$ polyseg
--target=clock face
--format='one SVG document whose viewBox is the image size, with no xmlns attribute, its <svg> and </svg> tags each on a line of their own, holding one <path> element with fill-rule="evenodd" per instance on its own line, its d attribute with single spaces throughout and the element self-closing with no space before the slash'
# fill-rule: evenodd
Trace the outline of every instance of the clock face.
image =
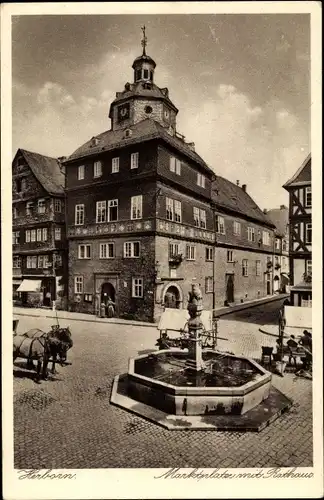
<svg viewBox="0 0 324 500">
<path fill-rule="evenodd" d="M 129 103 L 128 103 L 118 107 L 118 120 L 121 121 L 128 119 L 130 114 L 130 107 Z"/>
<path fill-rule="evenodd" d="M 165 108 L 164 111 L 164 120 L 169 121 L 170 118 L 170 114 L 169 110 Z"/>
</svg>

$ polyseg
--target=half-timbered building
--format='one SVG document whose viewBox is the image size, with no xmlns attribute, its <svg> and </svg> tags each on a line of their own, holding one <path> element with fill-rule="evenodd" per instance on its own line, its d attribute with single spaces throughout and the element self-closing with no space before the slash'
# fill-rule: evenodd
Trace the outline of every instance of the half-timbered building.
<svg viewBox="0 0 324 500">
<path fill-rule="evenodd" d="M 51 306 L 54 300 L 63 306 L 64 292 L 64 278 L 67 274 L 67 246 L 65 230 L 65 196 L 64 192 L 65 176 L 60 163 L 57 159 L 42 155 L 19 148 L 12 163 L 12 205 L 13 231 L 12 235 L 13 261 L 13 290 L 14 298 L 24 305 L 38 305 Z"/>
<path fill-rule="evenodd" d="M 289 209 L 284 205 L 279 206 L 281 207 L 268 210 L 265 209 L 264 212 L 269 220 L 275 225 L 275 239 L 273 261 L 273 292 L 285 291 L 290 283 L 289 276 Z"/>
<path fill-rule="evenodd" d="M 289 192 L 289 212 L 290 240 L 289 254 L 291 285 L 298 285 L 301 283 L 311 283 L 312 269 L 312 196 L 311 173 L 311 155 L 310 153 L 292 178 L 282 186 Z"/>
</svg>

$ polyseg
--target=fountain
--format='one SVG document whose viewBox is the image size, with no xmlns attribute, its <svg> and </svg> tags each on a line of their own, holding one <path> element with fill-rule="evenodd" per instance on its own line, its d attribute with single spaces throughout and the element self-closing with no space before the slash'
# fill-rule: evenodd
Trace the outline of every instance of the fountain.
<svg viewBox="0 0 324 500">
<path fill-rule="evenodd" d="M 115 376 L 111 397 L 111 403 L 132 412 L 169 429 L 205 429 L 243 431 L 259 431 L 290 407 L 293 402 L 271 385 L 272 375 L 252 359 L 209 349 L 203 350 L 201 337 L 203 326 L 201 319 L 202 309 L 202 295 L 198 286 L 194 284 L 189 294 L 188 307 L 189 314 L 187 344 L 187 349 L 166 349 L 129 359 L 128 374 Z"/>
</svg>

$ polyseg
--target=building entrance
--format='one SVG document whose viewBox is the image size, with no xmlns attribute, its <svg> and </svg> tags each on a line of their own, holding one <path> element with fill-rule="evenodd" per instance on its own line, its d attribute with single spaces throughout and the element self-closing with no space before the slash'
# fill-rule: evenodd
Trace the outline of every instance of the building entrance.
<svg viewBox="0 0 324 500">
<path fill-rule="evenodd" d="M 233 303 L 234 301 L 234 274 L 226 274 L 226 299 L 227 303 Z"/>
<path fill-rule="evenodd" d="M 175 308 L 179 309 L 180 307 L 180 294 L 178 289 L 174 286 L 170 286 L 167 290 L 165 294 L 164 300 L 164 304 L 166 308 Z"/>
<path fill-rule="evenodd" d="M 114 286 L 109 282 L 105 282 L 102 286 L 101 291 L 101 304 L 105 304 L 106 314 L 109 318 L 115 316 L 116 304 L 116 295 Z"/>
</svg>

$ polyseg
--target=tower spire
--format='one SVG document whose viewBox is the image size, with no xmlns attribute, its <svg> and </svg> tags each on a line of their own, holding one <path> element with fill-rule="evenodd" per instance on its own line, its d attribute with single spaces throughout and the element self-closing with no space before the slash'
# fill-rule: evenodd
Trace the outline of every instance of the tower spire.
<svg viewBox="0 0 324 500">
<path fill-rule="evenodd" d="M 143 33 L 143 39 L 141 40 L 141 44 L 143 48 L 143 54 L 141 54 L 145 56 L 146 54 L 147 39 L 146 34 L 146 29 L 145 24 L 141 29 Z"/>
</svg>

